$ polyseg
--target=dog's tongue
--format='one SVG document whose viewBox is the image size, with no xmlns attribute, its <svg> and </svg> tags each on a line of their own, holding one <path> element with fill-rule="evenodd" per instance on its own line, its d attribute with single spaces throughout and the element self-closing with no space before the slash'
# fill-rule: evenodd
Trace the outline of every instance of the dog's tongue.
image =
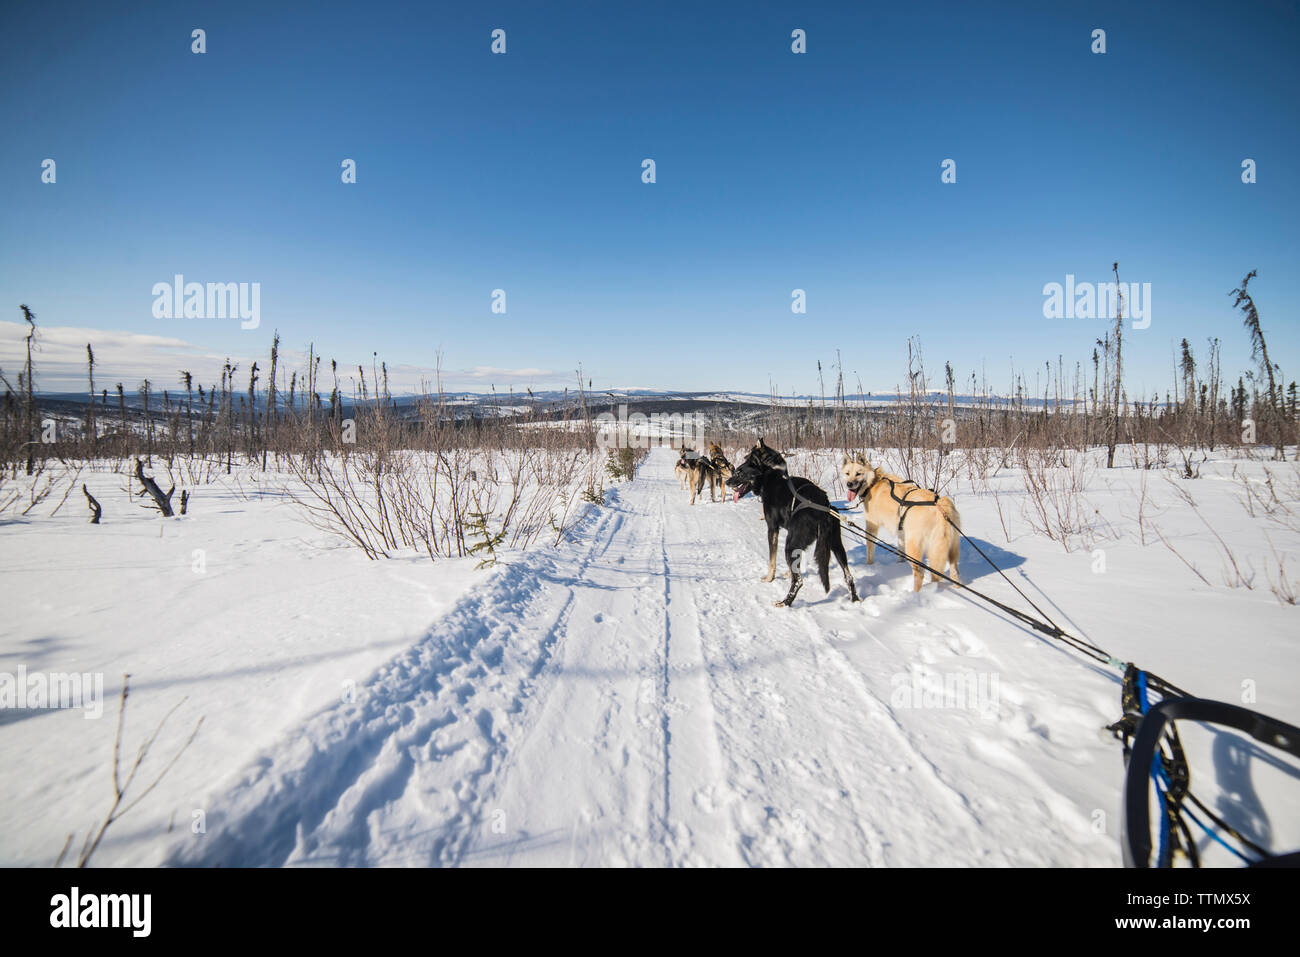
<svg viewBox="0 0 1300 957">
<path fill-rule="evenodd" d="M 738 502 L 740 495 L 739 490 L 733 492 L 733 503 Z"/>
<path fill-rule="evenodd" d="M 848 501 L 855 501 L 856 494 L 854 490 L 850 489 L 848 492 Z"/>
</svg>

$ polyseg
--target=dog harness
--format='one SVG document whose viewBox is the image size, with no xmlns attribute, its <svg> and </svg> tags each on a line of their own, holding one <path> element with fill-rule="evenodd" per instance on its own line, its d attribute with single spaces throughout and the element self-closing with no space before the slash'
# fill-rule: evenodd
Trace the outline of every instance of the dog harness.
<svg viewBox="0 0 1300 957">
<path fill-rule="evenodd" d="M 890 486 L 890 496 L 900 507 L 897 531 L 899 539 L 902 539 L 904 521 L 911 508 L 917 506 L 937 506 L 941 497 L 937 491 L 930 489 L 924 489 L 912 480 L 908 479 L 896 481 L 876 471 L 875 476 L 863 491 L 857 493 L 864 498 L 864 512 L 866 507 L 866 497 L 877 482 L 882 481 L 887 482 Z M 933 500 L 911 500 L 907 498 L 913 491 L 928 491 L 934 496 Z M 911 485 L 915 488 L 904 492 L 901 499 L 898 494 L 897 489 L 898 484 Z"/>
<path fill-rule="evenodd" d="M 900 513 L 898 525 L 898 536 L 902 538 L 904 520 L 911 508 L 919 505 L 926 506 L 937 506 L 940 499 L 939 492 L 927 489 L 934 497 L 932 501 L 913 501 L 906 498 L 914 491 L 920 491 L 924 490 L 916 483 L 905 479 L 903 483 L 898 483 L 891 479 L 881 476 L 882 479 L 890 484 L 890 494 L 892 499 L 900 505 Z M 897 495 L 897 484 L 908 484 L 913 485 L 915 489 L 904 491 L 902 499 Z"/>
</svg>

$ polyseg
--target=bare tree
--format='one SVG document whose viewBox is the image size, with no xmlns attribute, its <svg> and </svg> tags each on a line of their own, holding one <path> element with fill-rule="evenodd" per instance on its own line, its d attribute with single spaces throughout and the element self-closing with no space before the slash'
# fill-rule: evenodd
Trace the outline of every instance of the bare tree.
<svg viewBox="0 0 1300 957">
<path fill-rule="evenodd" d="M 34 460 L 36 444 L 35 427 L 35 412 L 33 382 L 32 348 L 36 333 L 35 316 L 26 304 L 19 307 L 29 327 L 25 340 L 26 352 L 26 361 L 22 378 L 20 384 L 25 388 L 24 423 L 25 440 L 27 444 L 26 453 L 26 475 L 31 476 L 34 471 Z"/>
<path fill-rule="evenodd" d="M 1252 359 L 1256 361 L 1267 383 L 1265 402 L 1269 423 L 1272 427 L 1276 458 L 1285 459 L 1285 440 L 1282 434 L 1279 412 L 1279 395 L 1275 380 L 1275 367 L 1270 359 L 1256 306 L 1247 288 L 1249 281 L 1257 276 L 1257 271 L 1252 269 L 1242 281 L 1241 285 L 1230 292 L 1234 297 L 1233 308 L 1240 308 L 1244 316 L 1243 323 L 1250 337 Z"/>
<path fill-rule="evenodd" d="M 1107 449 L 1107 469 L 1113 468 L 1115 451 L 1119 441 L 1120 419 L 1121 410 L 1120 406 L 1122 382 L 1122 340 L 1123 318 L 1123 295 L 1118 276 L 1118 265 L 1117 261 L 1112 264 L 1116 279 L 1117 313 L 1114 330 L 1115 336 L 1115 371 L 1113 417 L 1110 439 Z"/>
<path fill-rule="evenodd" d="M 91 344 L 87 342 L 88 381 L 89 385 L 86 421 L 86 436 L 90 451 L 90 455 L 94 457 L 97 441 L 97 432 L 94 407 L 95 399 L 94 367 L 95 359 Z"/>
</svg>

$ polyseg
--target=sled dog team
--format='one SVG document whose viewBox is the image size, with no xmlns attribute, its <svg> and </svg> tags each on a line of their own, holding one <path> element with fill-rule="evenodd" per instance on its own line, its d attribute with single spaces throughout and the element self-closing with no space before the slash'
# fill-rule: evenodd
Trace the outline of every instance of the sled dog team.
<svg viewBox="0 0 1300 957">
<path fill-rule="evenodd" d="M 725 482 L 731 477 L 733 470 L 719 445 L 715 443 L 710 445 L 708 457 L 703 456 L 683 447 L 675 469 L 675 473 L 681 487 L 690 491 L 690 501 L 693 506 L 698 495 L 708 483 L 711 501 L 716 501 L 715 490 L 720 491 L 724 499 L 726 495 Z"/>
<path fill-rule="evenodd" d="M 771 582 L 775 577 L 778 540 L 781 529 L 786 531 L 785 559 L 792 579 L 788 593 L 776 606 L 790 606 L 802 586 L 801 555 L 812 546 L 822 586 L 829 592 L 829 559 L 833 555 L 841 567 L 852 602 L 859 599 L 842 542 L 840 524 L 824 491 L 808 479 L 788 474 L 784 457 L 760 438 L 741 464 L 733 468 L 717 444 L 711 444 L 708 457 L 683 449 L 675 470 L 680 486 L 689 490 L 692 506 L 707 482 L 713 502 L 715 489 L 732 489 L 735 501 L 752 492 L 760 501 L 767 530 L 768 570 L 762 581 Z M 850 503 L 861 502 L 868 539 L 867 564 L 874 563 L 875 539 L 883 527 L 896 533 L 900 553 L 960 582 L 958 571 L 961 538 L 959 515 L 952 500 L 871 465 L 864 455 L 845 455 L 841 468 Z M 919 591 L 924 580 L 924 569 L 913 562 L 914 591 Z"/>
</svg>

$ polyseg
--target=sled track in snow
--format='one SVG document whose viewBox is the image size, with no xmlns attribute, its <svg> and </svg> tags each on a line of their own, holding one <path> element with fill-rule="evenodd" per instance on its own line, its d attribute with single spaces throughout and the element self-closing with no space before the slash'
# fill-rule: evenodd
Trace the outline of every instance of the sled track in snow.
<svg viewBox="0 0 1300 957">
<path fill-rule="evenodd" d="M 207 865 L 895 865 L 1018 862 L 1002 853 L 984 815 L 928 754 L 934 744 L 928 723 L 905 726 L 888 699 L 889 676 L 907 666 L 904 655 L 874 635 L 875 612 L 850 603 L 839 581 L 827 597 L 811 582 L 792 610 L 771 607 L 785 586 L 758 582 L 767 564 L 756 502 L 689 503 L 672 474 L 672 452 L 654 450 L 635 481 L 611 491 L 609 505 L 588 515 L 560 548 L 538 547 L 490 573 L 417 643 L 376 672 L 352 701 L 320 712 L 207 801 L 208 834 L 178 840 L 168 863 Z M 927 631 L 929 604 L 889 592 L 902 618 Z M 893 573 L 853 568 L 864 580 Z M 852 658 L 845 642 L 869 638 Z"/>
</svg>

